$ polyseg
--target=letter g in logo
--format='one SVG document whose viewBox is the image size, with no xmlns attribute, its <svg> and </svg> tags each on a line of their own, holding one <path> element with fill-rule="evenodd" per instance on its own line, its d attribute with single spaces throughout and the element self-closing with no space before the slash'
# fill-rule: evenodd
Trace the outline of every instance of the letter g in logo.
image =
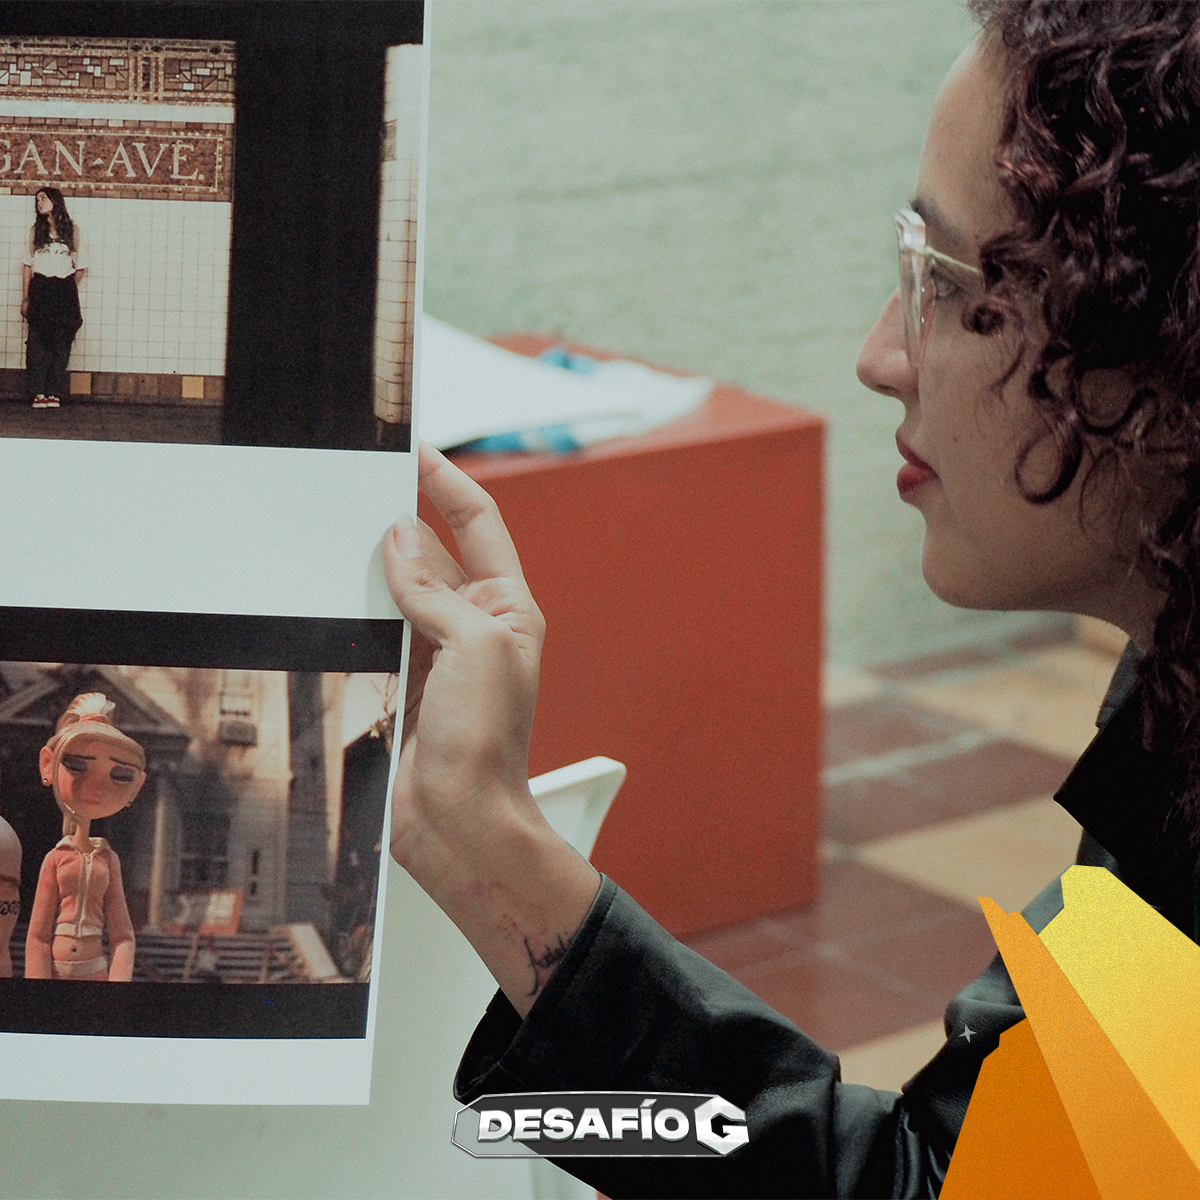
<svg viewBox="0 0 1200 1200">
<path fill-rule="evenodd" d="M 724 1155 L 749 1141 L 748 1130 L 745 1125 L 745 1112 L 718 1096 L 714 1096 L 695 1109 L 695 1136 L 700 1143 Z M 726 1132 L 719 1135 L 713 1131 L 712 1118 L 718 1115 L 744 1124 L 726 1126 Z"/>
</svg>

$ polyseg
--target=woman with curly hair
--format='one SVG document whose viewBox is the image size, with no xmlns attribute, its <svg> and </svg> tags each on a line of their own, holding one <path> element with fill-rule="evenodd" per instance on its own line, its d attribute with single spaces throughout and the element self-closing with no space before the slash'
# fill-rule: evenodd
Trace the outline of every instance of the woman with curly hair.
<svg viewBox="0 0 1200 1200">
<path fill-rule="evenodd" d="M 935 102 L 912 203 L 897 215 L 901 281 L 862 348 L 857 373 L 870 388 L 901 403 L 899 492 L 925 519 L 922 572 L 937 595 L 963 607 L 1088 613 L 1121 627 L 1131 640 L 1101 714 L 1101 730 L 1056 797 L 1084 826 L 1078 861 L 1108 868 L 1191 939 L 1197 938 L 1196 865 L 1200 826 L 1200 3 L 977 0 L 984 31 L 953 67 Z M 937 1196 L 983 1059 L 1024 1013 L 1000 957 L 948 1006 L 946 1045 L 899 1095 L 840 1083 L 836 1060 L 720 971 L 679 945 L 547 828 L 526 788 L 526 759 L 543 628 L 511 542 L 489 497 L 445 460 L 426 452 L 421 485 L 453 529 L 463 560 L 461 570 L 426 530 L 402 521 L 384 543 L 396 603 L 420 635 L 395 795 L 392 852 L 472 940 L 503 990 L 474 1034 L 455 1085 L 461 1098 L 516 1091 L 628 1089 L 718 1094 L 746 1112 L 749 1143 L 720 1159 L 574 1158 L 569 1168 L 611 1196 Z M 1024 911 L 1036 931 L 1062 910 L 1061 885 L 1054 880 Z"/>
<path fill-rule="evenodd" d="M 35 194 L 35 221 L 31 231 L 29 251 L 23 263 L 23 295 L 20 312 L 28 323 L 26 373 L 26 385 L 34 408 L 57 408 L 69 391 L 67 366 L 73 341 L 82 323 L 77 286 L 86 272 L 79 259 L 76 227 L 68 213 L 62 193 L 54 187 L 43 187 Z"/>
</svg>

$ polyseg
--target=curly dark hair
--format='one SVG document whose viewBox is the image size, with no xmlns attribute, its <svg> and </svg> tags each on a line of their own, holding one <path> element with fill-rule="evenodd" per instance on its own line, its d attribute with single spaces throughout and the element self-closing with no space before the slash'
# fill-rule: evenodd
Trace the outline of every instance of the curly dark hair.
<svg viewBox="0 0 1200 1200">
<path fill-rule="evenodd" d="M 1138 515 L 1139 570 L 1166 596 L 1140 670 L 1145 742 L 1177 772 L 1177 812 L 1196 843 L 1200 837 L 1200 3 L 1188 0 L 969 0 L 970 8 L 1004 56 L 1004 118 L 995 156 L 999 177 L 1017 217 L 1012 229 L 980 249 L 992 318 L 1017 314 L 1019 297 L 1037 296 L 1046 336 L 1032 363 L 1029 391 L 1057 451 L 1056 472 L 1036 487 L 1024 476 L 1030 453 L 1043 436 L 1026 445 L 1017 459 L 1017 481 L 1027 500 L 1045 505 L 1061 497 L 1083 470 L 1083 490 L 1104 474 L 1120 480 Z M 1119 411 L 1098 410 L 1083 378 L 1104 369 L 1122 369 L 1131 385 Z"/>
<path fill-rule="evenodd" d="M 57 188 L 47 186 L 39 188 L 35 195 L 35 219 L 33 237 L 33 246 L 35 250 L 47 245 L 51 242 L 50 222 L 52 217 L 57 238 L 63 242 L 72 253 L 77 250 L 74 225 L 67 211 L 62 192 Z M 46 194 L 52 205 L 52 210 L 49 215 L 36 212 L 36 194 Z"/>
</svg>

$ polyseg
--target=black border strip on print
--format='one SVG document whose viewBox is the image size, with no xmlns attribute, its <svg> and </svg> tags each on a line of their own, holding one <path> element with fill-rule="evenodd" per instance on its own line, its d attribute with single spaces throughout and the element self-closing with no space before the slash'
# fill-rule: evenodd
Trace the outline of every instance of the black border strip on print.
<svg viewBox="0 0 1200 1200">
<path fill-rule="evenodd" d="M 259 670 L 373 673 L 399 671 L 402 621 L 398 619 L 330 618 L 7 607 L 0 605 L 0 661 L 80 663 Z"/>
<path fill-rule="evenodd" d="M 124 983 L 53 980 L 2 979 L 0 985 L 0 1029 L 13 1033 L 124 1037 L 255 1039 L 360 1039 L 365 1038 L 369 984 L 308 984 Z"/>
</svg>

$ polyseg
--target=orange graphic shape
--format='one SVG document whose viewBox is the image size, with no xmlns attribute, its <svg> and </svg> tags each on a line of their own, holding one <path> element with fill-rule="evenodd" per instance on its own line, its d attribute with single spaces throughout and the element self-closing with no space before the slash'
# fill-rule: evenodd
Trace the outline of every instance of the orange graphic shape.
<svg viewBox="0 0 1200 1200">
<path fill-rule="evenodd" d="M 1104 1200 L 1143 1200 L 1147 1197 L 1200 1196 L 1200 1172 L 1043 944 L 1019 912 L 1008 914 L 987 897 L 979 900 L 1022 1003 L 1044 1061 L 1094 1181 Z M 1021 1163 L 1013 1163 L 1014 1176 L 1020 1174 Z"/>
<path fill-rule="evenodd" d="M 940 1196 L 946 1200 L 1102 1200 L 1027 1019 L 1001 1034 L 998 1048 L 984 1060 Z"/>
</svg>

